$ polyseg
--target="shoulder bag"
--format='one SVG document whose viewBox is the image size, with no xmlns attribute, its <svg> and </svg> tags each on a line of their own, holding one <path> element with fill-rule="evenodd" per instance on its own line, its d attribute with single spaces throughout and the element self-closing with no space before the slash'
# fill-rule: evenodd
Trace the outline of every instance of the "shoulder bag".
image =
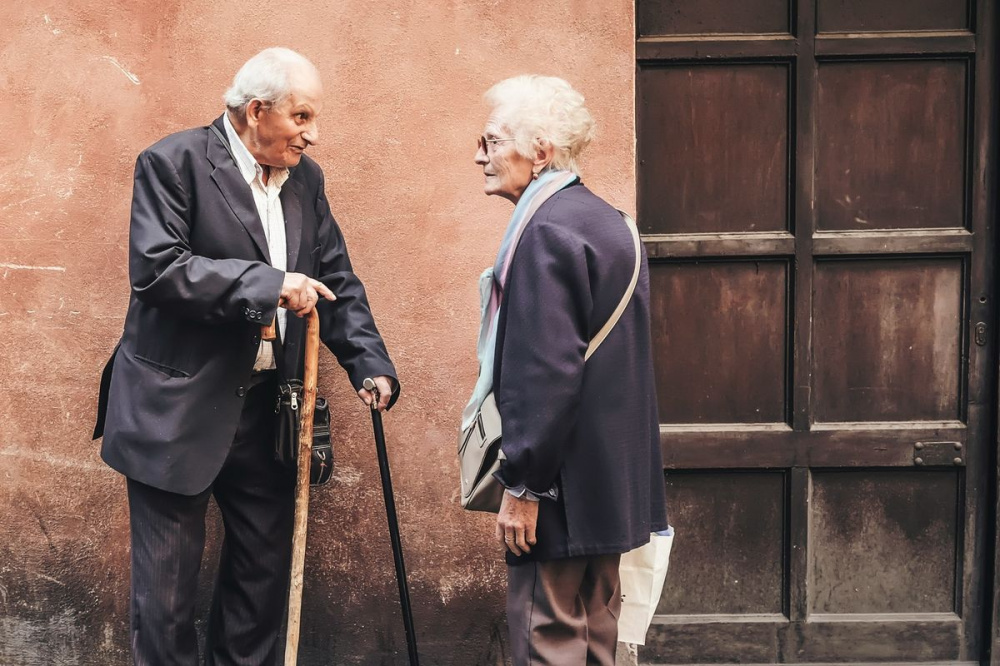
<svg viewBox="0 0 1000 666">
<path fill-rule="evenodd" d="M 501 420 L 493 390 L 484 400 L 470 426 L 460 431 L 458 443 L 458 456 L 460 461 L 461 483 L 461 506 L 470 511 L 498 512 L 505 489 L 492 475 L 499 470 L 503 454 L 501 450 L 502 436 Z M 632 297 L 641 268 L 641 253 L 640 240 L 635 221 L 625 212 L 619 211 L 632 234 L 636 257 L 635 266 L 631 280 L 623 297 L 607 322 L 591 341 L 585 355 L 585 362 L 597 350 L 617 323 Z"/>
<path fill-rule="evenodd" d="M 277 416 L 275 439 L 275 461 L 291 469 L 296 469 L 299 445 L 299 435 L 301 427 L 301 407 L 303 398 L 303 383 L 299 380 L 287 380 L 280 383 L 275 409 Z M 333 470 L 333 453 L 330 429 L 330 413 L 328 401 L 317 395 L 313 415 L 313 437 L 310 466 L 310 485 L 315 486 L 325 485 L 331 478 Z"/>
</svg>

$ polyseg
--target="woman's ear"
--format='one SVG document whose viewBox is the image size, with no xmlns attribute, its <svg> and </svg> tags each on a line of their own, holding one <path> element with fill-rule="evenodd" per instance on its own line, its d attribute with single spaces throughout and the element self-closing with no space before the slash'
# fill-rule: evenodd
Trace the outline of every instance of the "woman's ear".
<svg viewBox="0 0 1000 666">
<path fill-rule="evenodd" d="M 537 177 L 539 173 L 547 168 L 551 163 L 554 156 L 554 148 L 549 141 L 540 141 L 533 160 L 532 172 L 534 177 Z"/>
</svg>

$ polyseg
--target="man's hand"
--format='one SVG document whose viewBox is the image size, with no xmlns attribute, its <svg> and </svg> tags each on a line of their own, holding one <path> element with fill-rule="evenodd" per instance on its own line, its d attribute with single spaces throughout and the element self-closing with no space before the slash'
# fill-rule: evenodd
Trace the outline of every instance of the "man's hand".
<svg viewBox="0 0 1000 666">
<path fill-rule="evenodd" d="M 519 556 L 523 553 L 530 553 L 531 547 L 537 543 L 536 530 L 539 502 L 516 497 L 505 491 L 497 520 L 496 535 L 497 539 L 501 543 L 515 555 Z"/>
<path fill-rule="evenodd" d="M 393 390 L 393 379 L 388 376 L 378 376 L 373 379 L 375 383 L 379 396 L 379 401 L 377 407 L 379 411 L 385 411 L 389 403 Z M 370 406 L 374 398 L 373 393 L 363 388 L 358 391 L 359 396 L 366 406 Z"/>
<path fill-rule="evenodd" d="M 331 290 L 321 282 L 300 273 L 286 273 L 284 279 L 280 293 L 279 306 L 285 308 L 300 317 L 308 315 L 316 305 L 321 296 L 331 301 L 335 301 L 336 297 Z"/>
</svg>

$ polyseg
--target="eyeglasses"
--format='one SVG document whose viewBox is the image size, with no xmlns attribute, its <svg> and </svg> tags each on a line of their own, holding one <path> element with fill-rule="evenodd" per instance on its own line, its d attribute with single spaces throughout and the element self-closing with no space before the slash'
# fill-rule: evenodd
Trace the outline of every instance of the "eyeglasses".
<svg viewBox="0 0 1000 666">
<path fill-rule="evenodd" d="M 488 139 L 484 136 L 480 136 L 478 140 L 477 148 L 490 155 L 490 148 L 492 145 L 494 148 L 497 143 L 507 142 L 517 140 L 514 138 L 492 138 Z"/>
</svg>

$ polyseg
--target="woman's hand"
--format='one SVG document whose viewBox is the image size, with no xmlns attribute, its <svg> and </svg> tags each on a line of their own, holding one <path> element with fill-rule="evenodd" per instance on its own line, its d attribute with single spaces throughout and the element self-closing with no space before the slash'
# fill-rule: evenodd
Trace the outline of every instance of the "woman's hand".
<svg viewBox="0 0 1000 666">
<path fill-rule="evenodd" d="M 516 556 L 531 552 L 531 547 L 537 543 L 536 530 L 539 502 L 523 498 L 518 498 L 505 491 L 503 497 L 497 520 L 496 536 L 499 541 Z"/>
</svg>

